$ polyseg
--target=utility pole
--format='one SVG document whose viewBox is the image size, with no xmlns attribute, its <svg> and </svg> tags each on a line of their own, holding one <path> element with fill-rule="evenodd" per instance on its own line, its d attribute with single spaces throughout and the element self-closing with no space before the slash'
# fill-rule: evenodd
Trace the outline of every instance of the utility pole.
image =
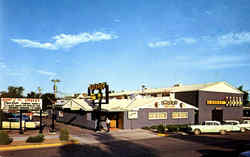
<svg viewBox="0 0 250 157">
<path fill-rule="evenodd" d="M 42 122 L 42 107 L 40 110 L 40 126 L 39 133 L 43 134 L 41 133 L 43 133 Z M 38 86 L 39 100 L 41 97 L 41 90 L 43 90 L 39 87 Z"/>
<path fill-rule="evenodd" d="M 61 81 L 57 79 L 53 80 L 55 79 L 51 80 L 54 84 L 53 88 L 55 97 L 56 99 L 56 95 L 57 89 L 56 83 L 59 83 Z"/>
<path fill-rule="evenodd" d="M 54 123 L 55 117 L 55 104 L 52 104 L 52 125 L 51 132 L 55 132 L 55 121 Z M 54 92 L 55 99 L 56 99 L 56 95 L 57 89 L 56 83 L 60 82 L 61 81 L 57 79 L 53 80 L 55 79 L 51 80 L 54 84 L 53 88 Z"/>
</svg>

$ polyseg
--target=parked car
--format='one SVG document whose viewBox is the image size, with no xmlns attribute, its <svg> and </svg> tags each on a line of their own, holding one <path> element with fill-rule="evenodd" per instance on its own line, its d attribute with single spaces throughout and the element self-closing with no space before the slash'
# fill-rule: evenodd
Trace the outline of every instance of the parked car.
<svg viewBox="0 0 250 157">
<path fill-rule="evenodd" d="M 233 128 L 232 125 L 223 125 L 218 121 L 205 121 L 200 124 L 198 125 L 189 125 L 189 130 L 195 134 L 196 135 L 198 135 L 202 133 L 215 133 L 226 134 L 227 131 L 232 131 Z"/>
<path fill-rule="evenodd" d="M 241 128 L 239 124 L 240 124 L 239 121 L 235 120 L 226 120 L 224 121 L 223 121 L 222 125 L 228 125 L 230 127 L 231 125 L 231 131 L 239 131 L 244 132 L 244 129 Z"/>
<path fill-rule="evenodd" d="M 250 151 L 244 151 L 246 152 L 241 152 L 239 155 L 239 157 L 250 157 Z"/>
<path fill-rule="evenodd" d="M 8 120 L 10 121 L 3 121 L 2 124 L 2 128 L 5 129 L 19 129 L 20 127 L 20 122 L 19 118 L 9 118 Z M 24 119 L 22 122 L 22 128 L 33 129 L 39 128 L 40 126 L 40 122 L 29 121 L 27 120 L 25 121 Z"/>
<path fill-rule="evenodd" d="M 244 130 L 250 130 L 250 120 L 243 120 L 240 124 L 241 127 L 244 128 L 246 129 Z"/>
<path fill-rule="evenodd" d="M 245 132 L 246 130 L 250 130 L 250 120 L 244 120 L 240 123 L 239 121 L 235 120 L 224 120 L 226 121 L 224 122 L 232 125 L 236 127 L 234 128 L 238 127 L 239 128 L 241 132 Z"/>
</svg>

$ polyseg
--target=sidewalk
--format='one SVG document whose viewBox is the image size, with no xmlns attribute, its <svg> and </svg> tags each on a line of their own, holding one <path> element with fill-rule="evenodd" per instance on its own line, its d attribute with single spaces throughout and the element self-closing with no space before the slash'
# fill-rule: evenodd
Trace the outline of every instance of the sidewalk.
<svg viewBox="0 0 250 157">
<path fill-rule="evenodd" d="M 108 142 L 115 141 L 127 141 L 147 139 L 154 138 L 158 138 L 160 137 L 156 135 L 158 134 L 153 133 L 150 131 L 141 129 L 123 130 L 112 130 L 108 133 L 104 131 L 99 132 L 95 132 L 92 130 L 85 129 L 77 127 L 71 126 L 67 126 L 61 125 L 61 126 L 57 128 L 63 127 L 67 127 L 69 129 L 71 138 L 77 141 L 73 142 L 61 142 L 59 139 L 59 129 L 57 132 L 57 134 L 53 135 L 48 134 L 47 130 L 43 132 L 46 140 L 42 143 L 35 144 L 31 143 L 27 143 L 25 142 L 29 136 L 34 136 L 38 134 L 38 131 L 34 131 L 26 132 L 23 134 L 18 134 L 18 130 L 16 133 L 15 131 L 10 133 L 10 137 L 13 138 L 13 142 L 9 145 L 0 145 L 0 151 L 20 150 L 21 149 L 35 149 L 39 148 L 52 147 L 61 146 L 67 144 L 95 144 Z"/>
<path fill-rule="evenodd" d="M 34 149 L 45 148 L 52 147 L 56 147 L 71 144 L 80 144 L 79 141 L 76 140 L 72 141 L 67 141 L 63 142 L 59 140 L 59 136 L 57 135 L 53 135 L 55 136 L 45 136 L 45 140 L 41 143 L 27 143 L 26 140 L 28 137 L 29 136 L 15 137 L 11 137 L 13 138 L 13 142 L 11 144 L 7 145 L 0 145 L 0 152 L 3 151 L 13 151 L 17 150 Z"/>
<path fill-rule="evenodd" d="M 73 138 L 78 140 L 80 143 L 81 144 L 92 144 L 109 142 L 114 141 L 119 141 L 134 140 L 138 140 L 154 138 L 158 138 L 160 137 L 150 131 L 139 129 L 135 129 L 131 130 L 118 130 L 112 131 L 108 133 L 104 132 L 98 132 L 94 134 L 88 134 L 72 135 Z"/>
</svg>

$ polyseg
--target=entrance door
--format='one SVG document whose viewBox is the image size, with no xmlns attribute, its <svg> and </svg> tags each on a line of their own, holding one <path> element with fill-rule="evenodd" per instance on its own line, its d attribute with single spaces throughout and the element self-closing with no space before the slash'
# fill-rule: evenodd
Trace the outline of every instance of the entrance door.
<svg viewBox="0 0 250 157">
<path fill-rule="evenodd" d="M 212 120 L 214 121 L 218 121 L 222 122 L 223 120 L 223 110 L 218 110 L 214 109 L 212 112 Z"/>
</svg>

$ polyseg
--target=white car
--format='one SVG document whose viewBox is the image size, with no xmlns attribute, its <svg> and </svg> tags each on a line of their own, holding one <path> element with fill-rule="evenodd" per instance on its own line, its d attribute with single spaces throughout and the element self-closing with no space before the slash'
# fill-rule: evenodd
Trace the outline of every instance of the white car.
<svg viewBox="0 0 250 157">
<path fill-rule="evenodd" d="M 220 125 L 222 124 L 218 121 L 205 121 L 200 124 L 198 125 L 190 125 L 189 127 L 191 132 L 192 132 L 196 135 L 198 135 L 202 133 L 217 133 L 224 134 L 228 131 L 231 131 L 231 129 L 229 125 Z"/>
<path fill-rule="evenodd" d="M 247 130 L 250 130 L 250 120 L 244 120 L 240 123 L 239 121 L 235 120 L 225 120 L 225 123 L 231 124 L 236 127 L 233 128 L 239 127 L 237 128 L 241 129 L 239 131 L 244 132 Z M 234 131 L 238 131 L 239 130 L 232 130 Z"/>
</svg>

